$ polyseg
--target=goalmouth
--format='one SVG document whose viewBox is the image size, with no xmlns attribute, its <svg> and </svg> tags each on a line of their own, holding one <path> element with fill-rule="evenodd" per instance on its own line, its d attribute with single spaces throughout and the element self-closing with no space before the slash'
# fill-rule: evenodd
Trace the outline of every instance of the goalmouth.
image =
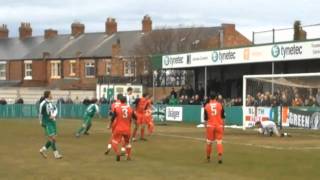
<svg viewBox="0 0 320 180">
<path fill-rule="evenodd" d="M 320 113 L 318 108 L 320 104 L 320 73 L 307 73 L 285 74 L 275 74 L 253 75 L 243 75 L 243 93 L 242 97 L 243 101 L 243 129 L 253 126 L 255 122 L 269 119 L 275 121 L 281 127 L 297 127 L 319 129 L 320 124 L 319 121 Z M 310 112 L 310 116 L 303 120 L 298 119 L 298 122 L 288 122 L 289 117 L 284 114 L 289 113 L 289 109 L 293 109 L 294 107 L 300 111 L 313 108 L 312 112 Z"/>
</svg>

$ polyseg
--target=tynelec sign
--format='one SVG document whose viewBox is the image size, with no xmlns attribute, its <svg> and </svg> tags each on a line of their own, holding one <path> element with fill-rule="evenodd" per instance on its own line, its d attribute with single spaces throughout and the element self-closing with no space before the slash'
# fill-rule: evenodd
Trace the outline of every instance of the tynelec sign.
<svg viewBox="0 0 320 180">
<path fill-rule="evenodd" d="M 206 66 L 212 66 L 234 64 L 252 63 L 263 62 L 268 62 L 287 61 L 294 60 L 315 59 L 320 58 L 320 40 L 315 41 L 310 41 L 294 43 L 288 43 L 268 45 L 239 48 L 200 52 L 190 53 L 171 55 L 164 55 L 162 58 L 162 68 L 166 69 L 179 68 L 197 67 Z"/>
</svg>

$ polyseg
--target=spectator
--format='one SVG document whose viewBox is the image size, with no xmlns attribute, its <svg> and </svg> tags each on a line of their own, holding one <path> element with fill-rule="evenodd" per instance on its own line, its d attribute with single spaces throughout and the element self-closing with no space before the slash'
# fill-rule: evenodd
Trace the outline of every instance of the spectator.
<svg viewBox="0 0 320 180">
<path fill-rule="evenodd" d="M 61 97 L 57 100 L 57 104 L 65 104 L 65 102 L 63 98 Z"/>
<path fill-rule="evenodd" d="M 71 98 L 69 97 L 68 96 L 65 102 L 67 104 L 73 104 L 73 102 Z"/>
<path fill-rule="evenodd" d="M 317 91 L 316 98 L 316 103 L 319 107 L 320 105 L 320 87 Z"/>
<path fill-rule="evenodd" d="M 174 98 L 177 98 L 177 94 L 173 86 L 172 88 L 172 92 L 171 90 L 170 96 L 172 96 L 173 94 Z"/>
<path fill-rule="evenodd" d="M 24 102 L 22 98 L 21 97 L 17 99 L 15 103 L 16 104 L 24 104 Z"/>
<path fill-rule="evenodd" d="M 83 104 L 87 106 L 88 104 L 89 106 L 91 102 L 87 96 L 83 101 Z"/>
<path fill-rule="evenodd" d="M 3 98 L 1 98 L 0 101 L 0 105 L 6 105 L 7 103 L 7 101 Z"/>
<path fill-rule="evenodd" d="M 192 86 L 189 85 L 186 91 L 186 95 L 190 98 L 193 96 L 195 92 L 194 91 L 192 87 Z"/>
<path fill-rule="evenodd" d="M 179 91 L 179 97 L 181 97 L 181 96 L 186 94 L 186 91 L 183 85 L 182 87 Z"/>
<path fill-rule="evenodd" d="M 178 99 L 173 95 L 171 95 L 169 101 L 169 105 L 175 105 L 179 104 L 178 101 Z"/>
<path fill-rule="evenodd" d="M 77 95 L 74 101 L 75 104 L 80 104 L 80 101 L 78 96 Z"/>
<path fill-rule="evenodd" d="M 201 101 L 199 96 L 197 93 L 194 97 L 193 105 L 201 105 Z"/>
<path fill-rule="evenodd" d="M 107 104 L 107 99 L 105 97 L 101 97 L 99 101 L 100 104 Z"/>
<path fill-rule="evenodd" d="M 292 101 L 292 106 L 302 106 L 303 105 L 303 101 L 302 100 L 298 94 L 295 94 L 295 97 Z"/>
</svg>

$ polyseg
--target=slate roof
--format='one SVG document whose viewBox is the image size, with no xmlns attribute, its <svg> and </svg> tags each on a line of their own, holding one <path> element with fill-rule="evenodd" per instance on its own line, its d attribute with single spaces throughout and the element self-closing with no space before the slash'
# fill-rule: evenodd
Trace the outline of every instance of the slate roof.
<svg viewBox="0 0 320 180">
<path fill-rule="evenodd" d="M 31 37 L 21 40 L 18 38 L 0 38 L 0 60 L 30 60 L 43 59 L 44 53 L 47 54 L 46 58 L 53 59 L 69 59 L 79 57 L 87 58 L 102 57 L 112 57 L 112 45 L 120 41 L 121 51 L 121 56 L 134 56 L 133 50 L 135 45 L 139 43 L 141 39 L 145 34 L 140 31 L 120 31 L 109 36 L 105 32 L 93 33 L 85 33 L 77 37 L 74 37 L 70 35 L 58 35 L 49 39 L 44 39 L 44 36 Z M 208 37 L 217 35 L 222 27 L 198 27 L 197 33 L 201 33 L 200 37 L 203 39 Z M 183 32 L 187 28 L 176 28 L 171 30 L 179 31 Z"/>
</svg>

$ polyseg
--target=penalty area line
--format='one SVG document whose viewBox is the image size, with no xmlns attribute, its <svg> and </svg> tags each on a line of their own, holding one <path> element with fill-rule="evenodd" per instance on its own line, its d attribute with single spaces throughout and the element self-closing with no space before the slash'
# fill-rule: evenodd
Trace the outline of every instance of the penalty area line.
<svg viewBox="0 0 320 180">
<path fill-rule="evenodd" d="M 261 145 L 249 143 L 237 143 L 226 141 L 224 141 L 222 142 L 226 144 L 237 145 L 253 147 L 268 149 L 279 150 L 320 150 L 320 146 L 310 147 L 299 147 L 301 148 L 293 147 L 279 147 L 268 145 Z M 170 134 L 156 133 L 155 135 L 167 137 L 178 138 L 183 139 L 187 139 L 197 141 L 207 142 L 206 141 L 204 138 L 199 138 L 187 136 L 177 135 Z"/>
</svg>

